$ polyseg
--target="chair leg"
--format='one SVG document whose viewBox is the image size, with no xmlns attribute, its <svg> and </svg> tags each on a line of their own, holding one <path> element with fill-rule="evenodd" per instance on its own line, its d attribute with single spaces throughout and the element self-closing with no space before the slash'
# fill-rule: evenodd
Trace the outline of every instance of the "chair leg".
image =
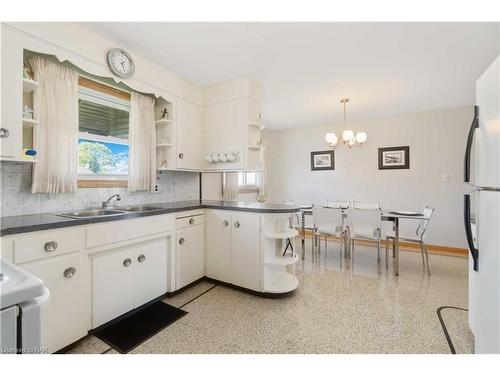
<svg viewBox="0 0 500 375">
<path fill-rule="evenodd" d="M 425 244 L 423 244 L 423 245 L 425 252 L 427 267 L 427 271 L 429 277 L 431 275 L 430 270 L 429 258 L 427 248 Z"/>
<path fill-rule="evenodd" d="M 426 263 L 424 257 L 425 250 L 424 249 L 424 245 L 422 241 L 420 243 L 421 252 L 421 256 L 424 270 L 426 267 Z"/>
<path fill-rule="evenodd" d="M 385 248 L 385 262 L 386 270 L 390 269 L 389 268 L 388 251 L 388 249 L 389 237 L 386 237 Z"/>
<path fill-rule="evenodd" d="M 383 273 L 382 272 L 381 267 L 381 243 L 380 238 L 377 242 L 377 269 L 379 274 Z"/>
</svg>

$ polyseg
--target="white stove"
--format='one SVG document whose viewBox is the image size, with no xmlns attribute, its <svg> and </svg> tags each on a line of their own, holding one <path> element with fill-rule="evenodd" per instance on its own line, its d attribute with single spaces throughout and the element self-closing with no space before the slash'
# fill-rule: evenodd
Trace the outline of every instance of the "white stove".
<svg viewBox="0 0 500 375">
<path fill-rule="evenodd" d="M 0 353 L 4 354 L 27 353 L 42 353 L 47 352 L 41 346 L 42 339 L 41 324 L 41 306 L 49 298 L 49 293 L 42 281 L 18 267 L 3 259 L 0 260 Z"/>
</svg>

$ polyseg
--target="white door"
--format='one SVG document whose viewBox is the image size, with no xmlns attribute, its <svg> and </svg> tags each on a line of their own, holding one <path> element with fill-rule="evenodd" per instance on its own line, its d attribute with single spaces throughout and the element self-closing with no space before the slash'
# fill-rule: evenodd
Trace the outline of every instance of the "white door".
<svg viewBox="0 0 500 375">
<path fill-rule="evenodd" d="M 500 56 L 494 62 L 483 74 L 476 83 L 476 102 L 479 108 L 479 127 L 476 131 L 477 174 L 476 178 L 475 185 L 485 187 L 493 187 L 500 188 Z"/>
<path fill-rule="evenodd" d="M 76 341 L 85 336 L 90 328 L 90 305 L 88 260 L 83 256 L 78 254 L 59 257 L 23 264 L 22 268 L 43 281 L 49 291 L 49 298 L 46 303 L 42 305 L 42 346 L 47 348 L 52 353 Z"/>
<path fill-rule="evenodd" d="M 176 237 L 177 245 L 176 249 L 177 263 L 177 278 L 176 289 L 179 289 L 203 277 L 204 273 L 205 260 L 204 257 L 204 229 L 203 225 L 199 225 L 192 227 L 178 231 Z"/>
<path fill-rule="evenodd" d="M 134 307 L 138 307 L 166 293 L 167 289 L 167 254 L 168 246 L 167 239 L 160 239 L 136 245 L 134 252 L 134 263 L 135 267 L 134 272 L 135 288 Z"/>
<path fill-rule="evenodd" d="M 239 286 L 253 290 L 260 291 L 260 276 L 261 272 L 260 261 L 260 218 L 258 215 L 246 214 L 232 214 L 232 221 L 231 248 L 231 265 L 232 283 Z"/>
<path fill-rule="evenodd" d="M 470 311 L 473 321 L 471 327 L 475 335 L 475 353 L 500 353 L 500 192 L 481 191 L 477 193 L 479 214 L 477 220 L 478 246 L 479 254 L 478 273 L 470 269 L 470 282 L 473 289 L 470 298 L 471 302 Z"/>
<path fill-rule="evenodd" d="M 206 250 L 205 265 L 205 275 L 214 279 L 230 283 L 231 281 L 231 216 L 228 211 L 212 210 L 206 210 L 205 215 L 205 241 Z"/>
<path fill-rule="evenodd" d="M 122 250 L 93 257 L 92 262 L 93 267 L 92 272 L 93 283 L 92 287 L 93 295 L 93 328 L 97 327 L 121 315 L 134 308 L 134 250 L 130 248 L 126 248 Z"/>
<path fill-rule="evenodd" d="M 179 169 L 200 170 L 201 168 L 202 130 L 202 111 L 201 107 L 197 105 L 181 99 L 178 103 L 177 129 L 177 163 L 176 167 Z"/>
</svg>

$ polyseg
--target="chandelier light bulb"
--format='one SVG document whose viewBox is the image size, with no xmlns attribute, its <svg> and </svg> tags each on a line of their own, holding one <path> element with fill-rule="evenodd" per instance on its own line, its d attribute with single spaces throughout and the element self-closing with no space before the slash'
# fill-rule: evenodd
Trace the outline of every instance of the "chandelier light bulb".
<svg viewBox="0 0 500 375">
<path fill-rule="evenodd" d="M 366 142 L 367 138 L 367 133 L 365 132 L 357 132 L 355 138 L 357 143 L 360 145 Z"/>
<path fill-rule="evenodd" d="M 351 130 L 344 130 L 342 136 L 343 141 L 345 142 L 349 142 L 354 140 L 354 132 Z"/>
<path fill-rule="evenodd" d="M 325 141 L 331 145 L 332 146 L 336 145 L 338 141 L 338 139 L 335 133 L 327 133 L 325 137 Z"/>
</svg>

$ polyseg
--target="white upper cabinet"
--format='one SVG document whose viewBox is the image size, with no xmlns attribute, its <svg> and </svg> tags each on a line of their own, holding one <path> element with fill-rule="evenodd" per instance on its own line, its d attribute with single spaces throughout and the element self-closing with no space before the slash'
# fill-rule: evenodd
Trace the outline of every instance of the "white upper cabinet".
<svg viewBox="0 0 500 375">
<path fill-rule="evenodd" d="M 177 144 L 176 167 L 177 169 L 198 171 L 201 169 L 202 147 L 202 107 L 196 104 L 183 100 L 179 100 L 177 106 Z"/>
<path fill-rule="evenodd" d="M 205 105 L 203 123 L 203 170 L 258 170 L 261 152 L 261 145 L 260 100 L 260 90 L 257 83 L 248 79 L 238 79 L 208 86 L 205 90 Z"/>
<path fill-rule="evenodd" d="M 19 46 L 17 42 L 16 35 L 9 30 L 4 25 L 0 25 L 1 29 L 1 43 L 2 48 L 1 59 L 1 104 L 0 135 L 0 160 L 22 160 L 22 139 L 23 135 L 22 116 L 23 82 L 22 78 L 23 56 L 23 50 Z"/>
</svg>

